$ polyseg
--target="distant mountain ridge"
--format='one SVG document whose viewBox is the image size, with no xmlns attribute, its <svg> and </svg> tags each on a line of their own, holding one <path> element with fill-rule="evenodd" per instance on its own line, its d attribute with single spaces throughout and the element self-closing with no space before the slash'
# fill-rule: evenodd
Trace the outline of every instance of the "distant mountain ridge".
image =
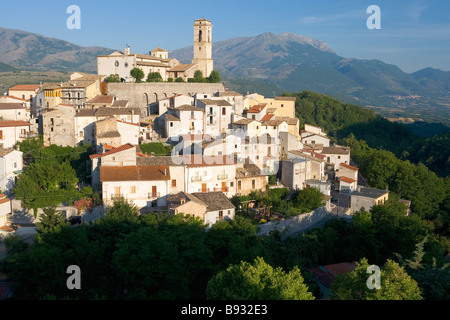
<svg viewBox="0 0 450 320">
<path fill-rule="evenodd" d="M 404 72 L 395 65 L 385 63 L 379 60 L 363 60 L 338 56 L 325 42 L 304 36 L 288 32 L 277 34 L 266 32 L 260 35 L 249 37 L 239 37 L 213 43 L 213 56 L 215 69 L 219 70 L 223 79 L 234 90 L 242 92 L 264 90 L 265 94 L 277 94 L 288 91 L 297 93 L 304 90 L 308 90 L 331 95 L 343 101 L 376 108 L 382 113 L 402 117 L 426 114 L 427 119 L 432 118 L 437 121 L 442 117 L 450 121 L 450 72 L 431 68 L 426 68 L 410 74 Z M 12 67 L 20 70 L 37 71 L 80 71 L 96 73 L 96 55 L 108 54 L 116 50 L 99 47 L 84 47 L 61 40 L 23 31 L 0 28 L 0 62 L 7 65 L 0 65 L 0 70 L 13 71 Z M 170 52 L 169 55 L 183 63 L 191 63 L 193 50 L 191 46 Z"/>
<path fill-rule="evenodd" d="M 0 61 L 18 69 L 33 71 L 80 71 L 96 73 L 96 56 L 113 52 L 115 50 L 99 47 L 84 47 L 65 41 L 58 39 L 46 37 L 41 35 L 24 31 L 2 28 L 0 28 Z"/>
<path fill-rule="evenodd" d="M 214 43 L 213 48 L 214 67 L 221 72 L 222 76 L 228 79 L 242 79 L 262 81 L 287 91 L 297 92 L 308 90 L 332 95 L 344 101 L 352 102 L 364 105 L 374 105 L 389 106 L 410 103 L 417 104 L 419 100 L 407 100 L 414 96 L 420 96 L 425 99 L 424 103 L 435 103 L 450 98 L 450 72 L 429 68 L 423 69 L 411 74 L 405 73 L 397 66 L 385 63 L 379 60 L 365 60 L 341 57 L 332 51 L 327 44 L 321 41 L 287 32 L 279 34 L 267 32 L 257 36 L 235 38 Z M 178 59 L 182 62 L 187 63 L 192 60 L 192 46 L 170 52 L 170 56 Z"/>
</svg>

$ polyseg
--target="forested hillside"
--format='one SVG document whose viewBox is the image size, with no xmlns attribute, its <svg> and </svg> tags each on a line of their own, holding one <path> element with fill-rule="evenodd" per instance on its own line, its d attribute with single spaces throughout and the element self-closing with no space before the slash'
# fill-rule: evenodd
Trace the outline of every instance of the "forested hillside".
<svg viewBox="0 0 450 320">
<path fill-rule="evenodd" d="M 342 102 L 332 97 L 309 91 L 304 91 L 298 94 L 287 93 L 283 95 L 296 96 L 296 115 L 300 120 L 300 128 L 306 123 L 323 128 L 336 143 L 351 134 L 358 140 L 364 140 L 369 147 L 391 151 L 397 157 L 403 160 L 408 160 L 414 163 L 422 163 L 441 177 L 449 175 L 450 153 L 449 132 L 429 138 L 422 137 L 417 134 L 409 127 L 400 123 L 391 122 L 371 110 L 355 105 Z"/>
</svg>

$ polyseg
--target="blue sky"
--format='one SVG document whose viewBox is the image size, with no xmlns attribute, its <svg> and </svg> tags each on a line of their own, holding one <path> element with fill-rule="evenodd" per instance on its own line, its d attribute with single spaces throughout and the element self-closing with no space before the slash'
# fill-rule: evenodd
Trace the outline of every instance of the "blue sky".
<svg viewBox="0 0 450 320">
<path fill-rule="evenodd" d="M 432 67 L 450 71 L 450 0 L 385 0 L 381 1 L 371 0 L 318 0 L 314 1 L 292 0 L 261 0 L 257 1 L 241 0 L 156 0 L 138 1 L 134 0 L 120 1 L 35 0 L 1 1 L 0 27 L 17 29 L 41 34 L 45 36 L 58 38 L 84 46 L 99 46 L 122 50 L 127 43 L 131 46 L 132 52 L 145 53 L 158 46 L 170 51 L 192 45 L 193 35 L 192 22 L 198 18 L 206 18 L 213 22 L 213 42 L 244 36 L 254 36 L 268 31 L 274 33 L 290 32 L 303 35 L 324 41 L 339 55 L 347 58 L 376 59 L 397 65 L 406 72 L 413 72 L 425 67 Z M 366 21 L 370 15 L 365 11 L 369 5 L 378 5 L 381 10 L 381 30 L 369 30 L 366 26 Z M 66 21 L 70 15 L 65 12 L 70 5 L 78 5 L 81 10 L 81 30 L 69 30 L 66 26 Z"/>
</svg>

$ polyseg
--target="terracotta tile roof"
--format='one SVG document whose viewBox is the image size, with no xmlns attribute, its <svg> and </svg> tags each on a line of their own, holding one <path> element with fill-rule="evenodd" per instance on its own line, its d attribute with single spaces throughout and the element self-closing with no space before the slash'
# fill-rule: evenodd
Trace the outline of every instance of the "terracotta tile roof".
<svg viewBox="0 0 450 320">
<path fill-rule="evenodd" d="M 221 210 L 234 209 L 235 207 L 232 203 L 226 196 L 223 192 L 219 191 L 215 192 L 208 192 L 192 193 L 192 196 L 193 195 L 199 199 L 204 203 L 207 205 L 207 211 L 216 211 Z"/>
<path fill-rule="evenodd" d="M 356 181 L 352 179 L 344 176 L 342 176 L 338 179 L 341 181 L 343 181 L 349 183 L 353 183 Z"/>
<path fill-rule="evenodd" d="M 23 103 L 0 103 L 0 109 L 3 110 L 21 109 L 26 109 L 26 105 L 25 107 Z"/>
<path fill-rule="evenodd" d="M 0 157 L 2 157 L 12 152 L 13 151 L 15 150 L 12 148 L 0 148 Z"/>
<path fill-rule="evenodd" d="M 7 203 L 11 201 L 7 198 L 0 198 L 0 204 Z"/>
<path fill-rule="evenodd" d="M 168 121 L 180 121 L 180 119 L 174 115 L 168 113 L 167 112 L 165 116 L 167 122 Z"/>
<path fill-rule="evenodd" d="M 140 125 L 135 123 L 128 122 L 121 120 L 117 119 L 116 121 L 120 123 L 127 124 L 127 125 L 131 125 L 135 126 L 140 127 Z"/>
<path fill-rule="evenodd" d="M 323 147 L 322 152 L 320 153 L 325 154 L 350 154 L 350 148 L 346 147 Z"/>
<path fill-rule="evenodd" d="M 168 166 L 100 166 L 100 179 L 102 182 L 109 181 L 145 181 L 166 180 L 170 180 L 170 171 Z"/>
<path fill-rule="evenodd" d="M 261 170 L 257 165 L 253 164 L 245 164 L 243 168 L 236 168 L 236 178 L 243 178 L 250 177 L 261 176 Z"/>
<path fill-rule="evenodd" d="M 128 106 L 129 101 L 127 100 L 115 100 L 111 106 L 113 108 L 123 108 Z"/>
<path fill-rule="evenodd" d="M 284 117 L 277 116 L 274 120 L 282 120 L 287 122 L 289 126 L 290 125 L 297 125 L 299 123 L 299 119 L 298 118 Z"/>
<path fill-rule="evenodd" d="M 194 195 L 187 193 L 180 191 L 182 192 L 176 193 L 178 194 L 171 195 L 166 199 L 169 208 L 173 209 L 178 207 L 190 201 L 192 201 L 200 204 L 206 208 L 207 208 L 207 204 L 206 204 Z"/>
<path fill-rule="evenodd" d="M 76 112 L 75 117 L 94 117 L 96 112 L 96 110 L 94 109 L 77 109 Z"/>
<path fill-rule="evenodd" d="M 26 102 L 30 102 L 30 99 L 24 99 L 22 98 L 9 95 L 5 95 L 1 97 L 4 97 L 8 98 L 22 101 Z"/>
<path fill-rule="evenodd" d="M 274 114 L 266 114 L 262 119 L 261 117 L 261 121 L 269 121 L 273 116 L 274 118 Z"/>
<path fill-rule="evenodd" d="M 264 126 L 277 126 L 281 125 L 283 122 L 287 122 L 284 120 L 268 120 L 270 121 L 265 121 L 261 123 L 263 127 Z"/>
<path fill-rule="evenodd" d="M 184 164 L 181 158 L 172 158 L 172 156 L 156 156 L 152 157 L 147 155 L 147 157 L 138 157 L 136 160 L 137 165 L 142 166 L 173 166 L 183 166 Z M 180 161 L 175 161 L 178 160 Z"/>
<path fill-rule="evenodd" d="M 320 162 L 324 162 L 325 160 L 322 159 L 308 154 L 302 152 L 297 150 L 293 150 L 291 151 L 287 151 L 290 153 L 304 158 Z"/>
<path fill-rule="evenodd" d="M 19 120 L 0 120 L 0 127 L 13 127 L 26 126 L 30 126 L 31 124 L 27 122 Z"/>
<path fill-rule="evenodd" d="M 355 170 L 355 171 L 359 170 L 358 168 L 345 163 L 340 163 L 339 166 L 341 166 L 351 170 Z"/>
<path fill-rule="evenodd" d="M 89 156 L 91 160 L 92 159 L 100 157 L 108 156 L 112 154 L 116 153 L 133 148 L 134 146 L 128 143 L 128 144 L 123 145 L 119 147 L 113 149 L 109 151 L 102 154 L 94 154 Z"/>
<path fill-rule="evenodd" d="M 197 101 L 199 101 L 206 105 L 227 106 L 233 106 L 230 103 L 225 100 L 221 99 L 200 99 Z"/>
<path fill-rule="evenodd" d="M 326 156 L 322 154 L 316 152 L 312 149 L 303 149 L 303 153 L 307 153 L 311 154 L 311 156 L 324 160 Z"/>
<path fill-rule="evenodd" d="M 189 105 L 185 104 L 187 105 L 182 105 L 175 108 L 176 109 L 183 111 L 200 111 L 204 112 L 204 109 L 194 106 Z"/>
<path fill-rule="evenodd" d="M 181 64 L 181 63 L 173 67 L 166 71 L 171 72 L 182 72 L 186 71 L 195 66 L 197 66 L 194 64 Z"/>
<path fill-rule="evenodd" d="M 9 90 L 18 91 L 36 91 L 41 86 L 38 84 L 21 84 L 19 85 L 14 86 L 10 88 L 9 89 Z"/>
<path fill-rule="evenodd" d="M 259 113 L 264 109 L 266 105 L 259 104 L 261 105 L 255 105 L 250 108 L 247 112 L 248 113 Z"/>
<path fill-rule="evenodd" d="M 157 48 L 150 51 L 151 52 L 157 52 L 155 51 L 162 52 L 168 52 L 168 51 L 163 49 L 158 46 Z"/>
<path fill-rule="evenodd" d="M 245 119 L 241 119 L 234 122 L 233 124 L 240 125 L 245 125 L 249 124 L 254 121 L 256 121 L 256 120 L 244 118 Z"/>
<path fill-rule="evenodd" d="M 98 95 L 87 101 L 87 103 L 107 103 L 112 104 L 114 100 L 114 96 L 106 95 Z"/>
</svg>

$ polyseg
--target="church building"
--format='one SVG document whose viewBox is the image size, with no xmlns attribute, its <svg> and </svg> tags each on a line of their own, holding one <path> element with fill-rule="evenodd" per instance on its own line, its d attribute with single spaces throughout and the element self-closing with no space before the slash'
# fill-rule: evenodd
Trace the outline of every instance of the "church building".
<svg viewBox="0 0 450 320">
<path fill-rule="evenodd" d="M 116 51 L 108 55 L 101 55 L 97 56 L 97 74 L 108 76 L 112 74 L 118 74 L 122 82 L 133 82 L 134 78 L 130 76 L 130 71 L 136 67 L 142 69 L 144 73 L 143 82 L 147 79 L 148 74 L 152 72 L 159 72 L 163 80 L 166 81 L 171 77 L 174 81 L 178 78 L 182 78 L 186 83 L 189 78 L 193 78 L 195 71 L 200 70 L 204 77 L 208 77 L 213 69 L 212 50 L 212 26 L 211 21 L 202 18 L 195 20 L 194 27 L 194 46 L 192 64 L 182 64 L 177 59 L 169 58 L 168 51 L 158 47 L 147 54 L 136 54 L 130 52 L 130 47 L 127 45 L 124 52 Z"/>
</svg>

